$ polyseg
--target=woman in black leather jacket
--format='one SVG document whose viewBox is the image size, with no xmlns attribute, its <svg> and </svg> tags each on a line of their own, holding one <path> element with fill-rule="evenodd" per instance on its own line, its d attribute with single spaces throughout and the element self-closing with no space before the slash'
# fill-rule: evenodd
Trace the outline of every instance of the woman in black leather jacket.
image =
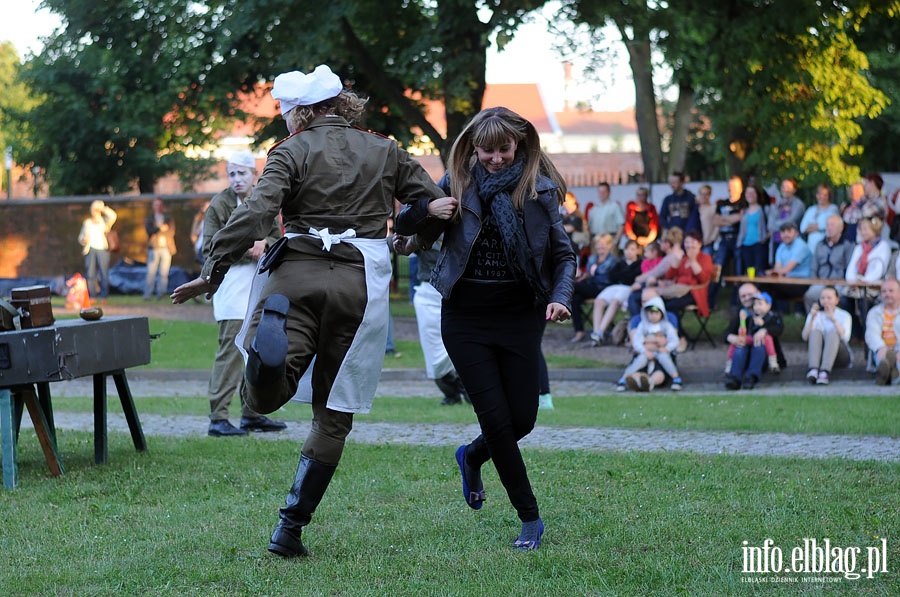
<svg viewBox="0 0 900 597">
<path fill-rule="evenodd" d="M 469 444 L 458 447 L 456 454 L 466 503 L 475 510 L 482 508 L 485 494 L 480 472 L 481 466 L 491 459 L 523 526 L 514 548 L 532 551 L 539 546 L 544 527 L 517 442 L 533 430 L 538 409 L 540 346 L 546 321 L 566 321 L 571 315 L 571 301 L 576 260 L 558 210 L 566 191 L 561 176 L 541 149 L 536 129 L 530 122 L 504 107 L 482 110 L 465 128 L 451 149 L 448 173 L 438 184 L 452 197 L 411 203 L 397 218 L 397 234 L 394 243 L 398 252 L 407 253 L 419 246 L 428 246 L 441 231 L 445 234 L 441 253 L 432 275 L 432 284 L 442 295 L 442 334 L 446 348 L 470 396 L 483 432 Z"/>
</svg>

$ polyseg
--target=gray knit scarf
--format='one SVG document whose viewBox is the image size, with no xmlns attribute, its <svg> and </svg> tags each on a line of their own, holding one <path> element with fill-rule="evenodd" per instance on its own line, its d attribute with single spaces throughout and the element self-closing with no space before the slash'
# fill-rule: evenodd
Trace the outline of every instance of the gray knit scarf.
<svg viewBox="0 0 900 597">
<path fill-rule="evenodd" d="M 532 254 L 525 235 L 522 216 L 516 212 L 511 199 L 511 194 L 520 180 L 524 170 L 524 159 L 520 156 L 510 166 L 493 173 L 489 172 L 478 162 L 473 167 L 476 191 L 483 204 L 489 207 L 500 233 L 504 252 L 513 275 L 517 281 L 526 281 L 534 292 L 536 305 L 546 305 L 549 299 L 549 294 L 542 283 L 532 258 Z"/>
</svg>

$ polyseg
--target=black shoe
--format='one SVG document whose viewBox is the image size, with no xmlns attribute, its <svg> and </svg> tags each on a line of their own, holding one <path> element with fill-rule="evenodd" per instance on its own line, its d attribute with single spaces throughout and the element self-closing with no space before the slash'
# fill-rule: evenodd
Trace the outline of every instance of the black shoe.
<svg viewBox="0 0 900 597">
<path fill-rule="evenodd" d="M 744 379 L 742 384 L 742 388 L 746 390 L 750 390 L 754 389 L 758 381 L 755 376 L 749 376 Z"/>
<path fill-rule="evenodd" d="M 208 429 L 208 435 L 214 437 L 237 436 L 243 436 L 248 434 L 248 432 L 233 425 L 226 419 L 219 419 L 211 422 Z"/>
<path fill-rule="evenodd" d="M 241 418 L 240 427 L 242 431 L 267 432 L 281 431 L 287 428 L 286 423 L 272 420 L 265 416 L 261 416 L 252 418 L 244 417 Z"/>
<path fill-rule="evenodd" d="M 459 396 L 445 396 L 443 400 L 441 401 L 440 405 L 444 406 L 455 405 L 460 404 L 461 400 Z"/>
<path fill-rule="evenodd" d="M 248 382 L 255 387 L 266 387 L 278 382 L 284 378 L 285 372 L 285 360 L 287 355 L 288 345 L 286 330 L 286 317 L 290 307 L 290 301 L 285 295 L 275 294 L 268 297 L 265 301 L 255 336 L 248 354 L 248 360 L 246 370 L 246 377 Z"/>
<path fill-rule="evenodd" d="M 733 376 L 729 376 L 729 377 L 725 383 L 725 387 L 730 390 L 737 390 L 741 388 L 741 381 L 737 378 Z"/>
</svg>

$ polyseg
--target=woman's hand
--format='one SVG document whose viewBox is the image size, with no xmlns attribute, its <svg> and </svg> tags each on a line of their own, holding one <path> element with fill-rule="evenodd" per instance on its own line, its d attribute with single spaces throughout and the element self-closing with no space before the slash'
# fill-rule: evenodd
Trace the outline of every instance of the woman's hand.
<svg viewBox="0 0 900 597">
<path fill-rule="evenodd" d="M 547 305 L 546 312 L 546 319 L 550 321 L 559 322 L 565 322 L 570 318 L 571 314 L 569 310 L 564 305 L 554 302 L 552 302 Z"/>
<path fill-rule="evenodd" d="M 406 236 L 395 234 L 393 234 L 392 245 L 393 249 L 396 253 L 408 256 L 412 254 L 418 247 L 418 245 L 414 236 Z"/>
<path fill-rule="evenodd" d="M 444 197 L 430 201 L 428 205 L 428 214 L 433 217 L 444 220 L 450 219 L 454 214 L 458 205 L 458 200 L 452 197 Z"/>
<path fill-rule="evenodd" d="M 212 285 L 201 276 L 176 288 L 170 296 L 174 304 L 180 304 L 186 302 L 194 297 L 205 293 L 207 299 L 211 298 L 218 287 Z"/>
</svg>

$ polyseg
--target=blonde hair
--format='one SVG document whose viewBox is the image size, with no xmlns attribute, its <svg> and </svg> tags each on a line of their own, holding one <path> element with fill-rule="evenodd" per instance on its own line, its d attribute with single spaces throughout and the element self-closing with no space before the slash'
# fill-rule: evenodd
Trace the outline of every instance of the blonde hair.
<svg viewBox="0 0 900 597">
<path fill-rule="evenodd" d="M 525 160 L 523 173 L 511 197 L 514 206 L 518 211 L 523 208 L 525 200 L 536 198 L 535 181 L 539 174 L 546 176 L 556 183 L 557 201 L 561 206 L 566 193 L 565 182 L 545 152 L 541 149 L 539 136 L 533 124 L 505 107 L 493 107 L 481 111 L 467 124 L 455 141 L 450 152 L 448 168 L 451 185 L 451 195 L 458 198 L 462 196 L 465 189 L 471 185 L 472 179 L 470 169 L 474 162 L 475 147 L 495 147 L 506 144 L 511 140 L 517 142 L 516 157 L 523 156 Z"/>
<path fill-rule="evenodd" d="M 338 96 L 307 106 L 298 106 L 289 111 L 286 117 L 289 130 L 296 132 L 305 129 L 314 118 L 324 115 L 333 114 L 340 116 L 352 124 L 362 116 L 368 99 L 359 97 L 353 90 L 343 89 Z"/>
</svg>

